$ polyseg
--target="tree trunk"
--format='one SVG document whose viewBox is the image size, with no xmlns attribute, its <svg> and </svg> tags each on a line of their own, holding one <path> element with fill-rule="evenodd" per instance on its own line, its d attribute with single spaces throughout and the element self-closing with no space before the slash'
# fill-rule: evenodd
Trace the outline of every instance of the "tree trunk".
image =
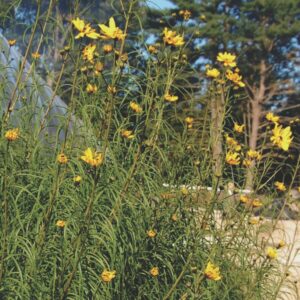
<svg viewBox="0 0 300 300">
<path fill-rule="evenodd" d="M 211 101 L 211 126 L 210 130 L 211 136 L 211 146 L 213 162 L 213 167 L 214 181 L 219 178 L 222 174 L 223 158 L 222 160 L 223 150 L 223 124 L 225 113 L 225 107 L 224 94 L 222 91 L 221 95 L 215 95 Z"/>
<path fill-rule="evenodd" d="M 262 105 L 265 99 L 266 87 L 265 82 L 267 69 L 266 64 L 263 59 L 260 63 L 260 80 L 258 89 L 256 89 L 254 94 L 250 97 L 251 111 L 250 110 L 251 127 L 249 139 L 249 145 L 250 149 L 255 150 L 257 149 L 257 145 L 259 132 L 260 121 L 262 114 Z M 245 183 L 247 189 L 253 190 L 254 180 L 254 173 L 255 163 L 254 160 L 247 170 L 246 177 L 246 185 Z"/>
</svg>

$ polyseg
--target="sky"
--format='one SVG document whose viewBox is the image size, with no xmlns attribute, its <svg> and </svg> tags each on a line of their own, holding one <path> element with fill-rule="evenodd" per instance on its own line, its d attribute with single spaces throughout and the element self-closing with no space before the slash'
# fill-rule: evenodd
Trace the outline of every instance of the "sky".
<svg viewBox="0 0 300 300">
<path fill-rule="evenodd" d="M 147 4 L 151 7 L 160 8 L 160 9 L 169 8 L 173 8 L 177 7 L 175 5 L 170 2 L 172 1 L 166 0 L 147 0 Z"/>
</svg>

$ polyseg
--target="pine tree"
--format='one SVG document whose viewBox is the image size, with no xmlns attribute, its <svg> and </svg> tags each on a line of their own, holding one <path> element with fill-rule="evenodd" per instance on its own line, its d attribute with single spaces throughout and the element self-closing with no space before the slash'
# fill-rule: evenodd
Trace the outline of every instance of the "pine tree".
<svg viewBox="0 0 300 300">
<path fill-rule="evenodd" d="M 247 103 L 243 103 L 241 110 L 248 120 L 249 127 L 249 147 L 255 151 L 260 145 L 261 129 L 266 111 L 279 109 L 283 106 L 288 109 L 286 100 L 295 92 L 295 62 L 299 56 L 300 0 L 208 0 L 196 1 L 174 0 L 174 3 L 178 5 L 178 10 L 187 9 L 192 12 L 192 20 L 189 27 L 190 33 L 199 33 L 199 41 L 202 45 L 202 56 L 213 63 L 218 52 L 225 51 L 236 53 L 238 57 L 238 64 L 246 84 Z M 253 175 L 250 167 L 247 177 L 247 187 L 253 187 Z"/>
</svg>

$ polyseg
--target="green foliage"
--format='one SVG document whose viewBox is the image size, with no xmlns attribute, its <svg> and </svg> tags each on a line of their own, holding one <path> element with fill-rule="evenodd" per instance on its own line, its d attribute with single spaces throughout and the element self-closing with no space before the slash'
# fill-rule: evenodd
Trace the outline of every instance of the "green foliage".
<svg viewBox="0 0 300 300">
<path fill-rule="evenodd" d="M 17 97 L 28 87 L 20 81 L 15 84 L 18 92 L 10 97 L 20 105 L 13 108 L 5 107 L 1 120 L 0 154 L 4 159 L 0 160 L 1 214 L 0 299 L 182 299 L 275 299 L 279 291 L 282 275 L 277 261 L 266 257 L 266 242 L 260 239 L 260 233 L 266 233 L 260 224 L 256 226 L 249 224 L 257 210 L 249 199 L 248 205 L 241 204 L 239 190 L 245 171 L 244 166 L 233 166 L 225 163 L 225 153 L 221 154 L 225 172 L 216 179 L 212 171 L 214 163 L 210 148 L 214 141 L 210 133 L 209 107 L 194 109 L 198 103 L 195 99 L 187 77 L 196 77 L 195 71 L 184 55 L 184 47 L 174 47 L 162 42 L 155 53 L 150 53 L 144 40 L 136 35 L 137 29 L 130 26 L 142 23 L 134 2 L 130 0 L 116 18 L 117 24 L 127 35 L 125 41 L 74 39 L 73 28 L 67 35 L 61 55 L 60 75 L 53 88 L 68 97 L 69 108 L 66 115 L 57 117 L 53 135 L 47 136 L 40 114 L 34 105 L 39 87 L 31 84 L 27 101 Z M 224 120 L 230 120 L 234 104 L 231 85 L 226 81 L 220 86 L 215 80 L 210 86 L 211 96 L 221 95 L 226 99 Z M 86 148 L 98 149 L 105 160 L 96 167 L 81 159 Z M 82 58 L 82 49 L 91 42 L 96 45 L 97 53 L 90 62 Z M 221 280 L 210 279 L 205 270 L 209 261 L 220 268 Z M 8 129 L 20 128 L 20 136 L 13 141 L 7 138 Z M 103 270 L 116 271 L 116 276 L 108 283 L 101 276 Z M 36 18 L 30 34 L 39 36 L 42 43 L 47 37 L 34 31 L 34 25 L 44 19 Z M 179 104 L 166 101 L 165 94 L 179 96 Z M 237 188 L 231 197 L 226 187 L 232 180 Z M 69 120 L 81 125 L 81 129 L 69 130 Z M 141 107 L 141 112 L 134 111 L 129 105 L 133 101 Z M 32 72 L 36 72 L 41 60 L 32 61 Z M 106 53 L 103 49 L 104 44 L 113 45 L 113 51 Z M 98 88 L 91 94 L 86 89 L 89 83 Z M 267 186 L 274 197 L 273 177 Z M 150 271 L 154 266 L 159 268 L 158 276 L 151 275 Z M 191 127 L 185 120 L 191 113 L 194 119 Z M 58 154 L 64 154 L 69 161 L 58 161 Z M 1 85 L 1 96 L 6 94 L 6 85 Z M 97 63 L 103 63 L 103 70 L 96 71 Z M 149 236 L 148 230 L 155 230 L 155 237 Z M 37 116 L 37 121 L 32 126 L 32 116 Z M 136 37 L 139 47 L 132 47 Z M 81 176 L 82 181 L 74 181 L 75 176 Z M 34 49 L 29 42 L 28 54 Z M 271 165 L 272 153 L 266 159 Z M 256 173 L 258 182 L 264 176 Z M 297 167 L 290 169 L 294 175 L 297 171 Z M 124 130 L 133 131 L 128 135 L 124 134 Z M 70 73 L 67 65 L 74 65 Z M 293 184 L 293 180 L 289 180 L 289 189 Z M 205 187 L 212 186 L 210 193 Z M 267 169 L 269 163 L 262 162 Z"/>
</svg>

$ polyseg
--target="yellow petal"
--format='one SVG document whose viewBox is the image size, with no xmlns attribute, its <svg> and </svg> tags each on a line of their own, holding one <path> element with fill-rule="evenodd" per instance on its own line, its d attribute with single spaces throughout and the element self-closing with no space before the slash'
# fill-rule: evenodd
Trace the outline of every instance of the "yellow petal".
<svg viewBox="0 0 300 300">
<path fill-rule="evenodd" d="M 113 17 L 112 16 L 109 20 L 109 26 L 111 30 L 115 30 L 116 28 L 116 26 L 115 21 Z"/>
</svg>

